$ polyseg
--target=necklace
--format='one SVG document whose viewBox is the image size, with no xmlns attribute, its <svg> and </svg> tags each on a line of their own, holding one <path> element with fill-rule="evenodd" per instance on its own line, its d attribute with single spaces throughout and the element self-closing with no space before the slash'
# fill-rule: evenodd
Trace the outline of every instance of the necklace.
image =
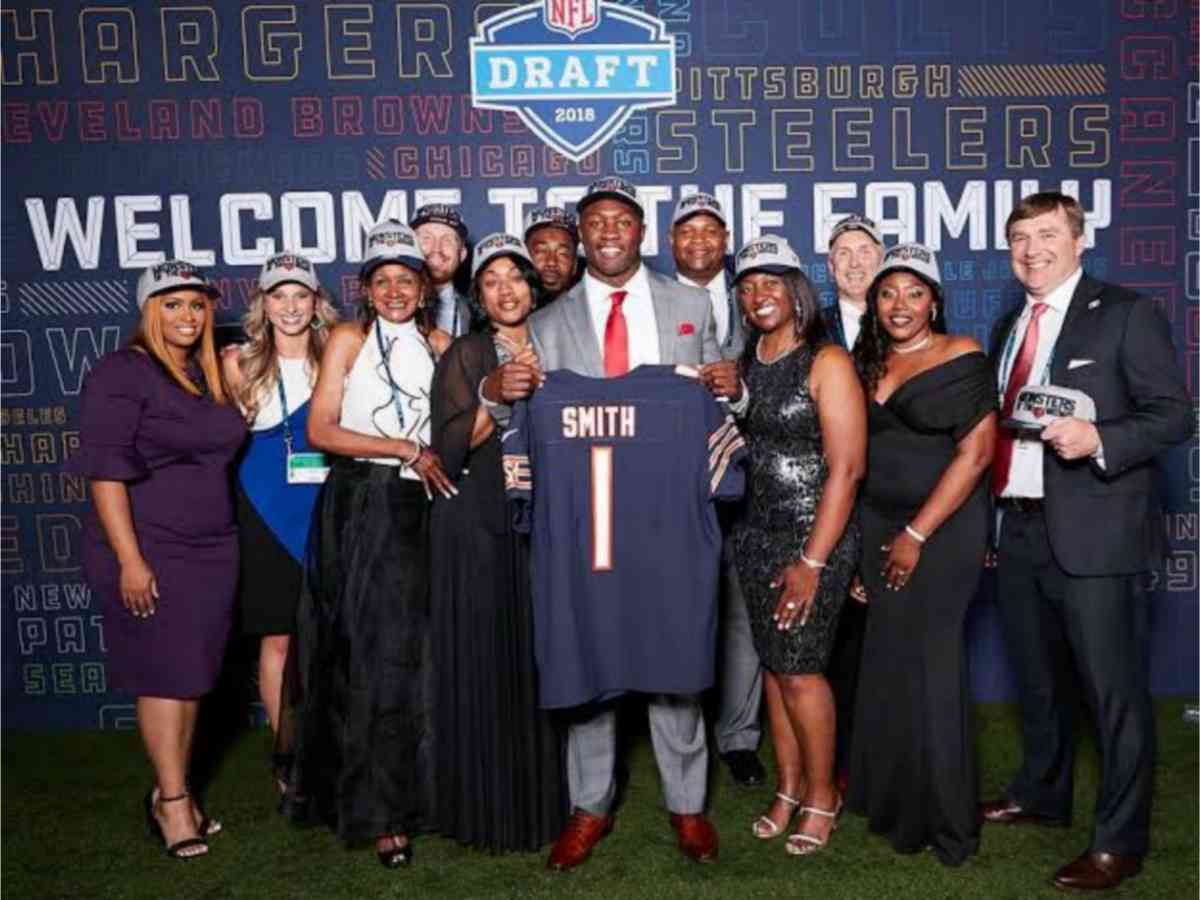
<svg viewBox="0 0 1200 900">
<path fill-rule="evenodd" d="M 792 344 L 781 351 L 777 352 L 768 359 L 764 359 L 762 353 L 762 341 L 756 345 L 755 351 L 758 362 L 764 365 L 771 365 L 773 364 L 800 346 L 799 342 Z"/>
<path fill-rule="evenodd" d="M 926 337 L 913 346 L 903 348 L 898 346 L 893 345 L 891 350 L 898 354 L 907 354 L 916 352 L 928 346 L 932 339 L 932 332 L 927 332 Z"/>
<path fill-rule="evenodd" d="M 531 346 L 531 340 L 527 337 L 524 341 L 519 343 L 511 338 L 501 333 L 497 332 L 495 335 L 496 340 L 504 346 L 514 358 Z"/>
</svg>

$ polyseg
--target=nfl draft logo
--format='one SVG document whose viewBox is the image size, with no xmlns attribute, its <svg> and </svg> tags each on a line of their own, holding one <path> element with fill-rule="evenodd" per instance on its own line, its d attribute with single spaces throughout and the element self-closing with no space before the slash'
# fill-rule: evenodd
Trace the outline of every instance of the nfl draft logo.
<svg viewBox="0 0 1200 900">
<path fill-rule="evenodd" d="M 515 112 L 534 133 L 563 156 L 578 162 L 605 144 L 636 110 L 675 105 L 675 44 L 662 21 L 646 13 L 602 0 L 540 0 L 483 20 L 470 43 L 472 98 L 474 107 Z"/>
</svg>

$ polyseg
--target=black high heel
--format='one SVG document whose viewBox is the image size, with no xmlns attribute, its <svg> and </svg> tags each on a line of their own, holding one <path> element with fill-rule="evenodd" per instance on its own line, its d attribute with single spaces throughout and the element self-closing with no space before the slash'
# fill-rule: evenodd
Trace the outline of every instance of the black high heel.
<svg viewBox="0 0 1200 900">
<path fill-rule="evenodd" d="M 413 860 L 413 847 L 411 839 L 406 839 L 406 843 L 402 846 L 397 845 L 398 837 L 394 835 L 388 835 L 391 843 L 389 849 L 376 851 L 380 863 L 386 868 L 393 869 L 405 867 L 411 864 Z"/>
<path fill-rule="evenodd" d="M 167 844 L 165 834 L 154 813 L 155 802 L 154 797 L 154 788 L 150 788 L 144 799 L 144 810 L 147 831 L 151 838 L 156 840 L 162 845 L 167 856 L 175 859 L 186 860 L 201 856 L 207 855 L 208 849 L 207 840 L 203 837 L 186 838 L 171 845 Z M 159 797 L 158 802 L 164 804 L 188 799 L 191 795 L 186 792 L 173 797 Z M 206 852 L 191 854 L 183 852 L 198 846 L 204 847 Z"/>
</svg>

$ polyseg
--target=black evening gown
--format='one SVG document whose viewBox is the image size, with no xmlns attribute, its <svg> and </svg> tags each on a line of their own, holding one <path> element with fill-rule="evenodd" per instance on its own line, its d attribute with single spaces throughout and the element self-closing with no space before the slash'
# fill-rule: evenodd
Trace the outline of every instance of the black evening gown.
<svg viewBox="0 0 1200 900">
<path fill-rule="evenodd" d="M 884 404 L 869 403 L 868 473 L 859 494 L 863 545 L 861 573 L 869 600 L 858 690 L 848 797 L 849 809 L 866 816 L 871 830 L 887 837 L 899 852 L 916 852 L 929 845 L 945 865 L 959 865 L 978 848 L 978 786 L 971 725 L 969 685 L 964 632 L 966 614 L 982 571 L 989 529 L 986 478 L 982 478 L 968 499 L 928 540 L 908 584 L 899 591 L 886 590 L 880 573 L 886 545 L 911 521 L 953 458 L 957 443 L 996 407 L 997 391 L 985 355 L 973 351 L 918 374 L 899 387 Z"/>
<path fill-rule="evenodd" d="M 539 709 L 533 630 L 527 538 L 514 532 L 504 490 L 499 427 L 475 450 L 468 445 L 479 404 L 478 391 L 481 380 L 500 363 L 491 333 L 465 336 L 454 343 L 439 362 L 432 386 L 432 443 L 460 494 L 435 500 L 431 524 L 432 618 L 436 683 L 435 727 L 439 748 L 436 771 L 438 830 L 462 843 L 495 851 L 534 850 L 556 837 L 565 822 L 568 806 L 561 735 L 547 712 Z"/>
<path fill-rule="evenodd" d="M 754 358 L 744 374 L 751 404 L 739 426 L 745 437 L 750 455 L 749 493 L 742 516 L 734 530 L 734 557 L 746 601 L 756 650 L 765 669 L 778 674 L 817 674 L 826 668 L 837 628 L 838 619 L 858 558 L 858 530 L 851 521 L 821 570 L 817 593 L 806 625 L 781 632 L 772 619 L 781 590 L 770 586 L 782 568 L 799 560 L 816 517 L 816 511 L 828 471 L 816 406 L 809 392 L 809 379 L 816 351 L 803 345 L 779 360 L 767 365 Z"/>
</svg>

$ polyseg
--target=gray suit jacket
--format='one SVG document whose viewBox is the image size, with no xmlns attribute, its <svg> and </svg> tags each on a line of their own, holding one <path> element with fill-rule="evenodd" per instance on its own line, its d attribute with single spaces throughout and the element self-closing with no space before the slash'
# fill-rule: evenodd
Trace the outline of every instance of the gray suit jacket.
<svg viewBox="0 0 1200 900">
<path fill-rule="evenodd" d="M 660 363 L 666 365 L 686 364 L 695 365 L 721 360 L 722 356 L 716 341 L 715 327 L 708 295 L 704 290 L 683 285 L 647 268 L 646 273 L 656 320 L 659 341 Z M 596 335 L 588 308 L 584 281 L 582 280 L 554 303 L 535 313 L 530 320 L 530 329 L 534 346 L 544 371 L 568 369 L 589 377 L 604 377 L 600 338 Z"/>
</svg>

